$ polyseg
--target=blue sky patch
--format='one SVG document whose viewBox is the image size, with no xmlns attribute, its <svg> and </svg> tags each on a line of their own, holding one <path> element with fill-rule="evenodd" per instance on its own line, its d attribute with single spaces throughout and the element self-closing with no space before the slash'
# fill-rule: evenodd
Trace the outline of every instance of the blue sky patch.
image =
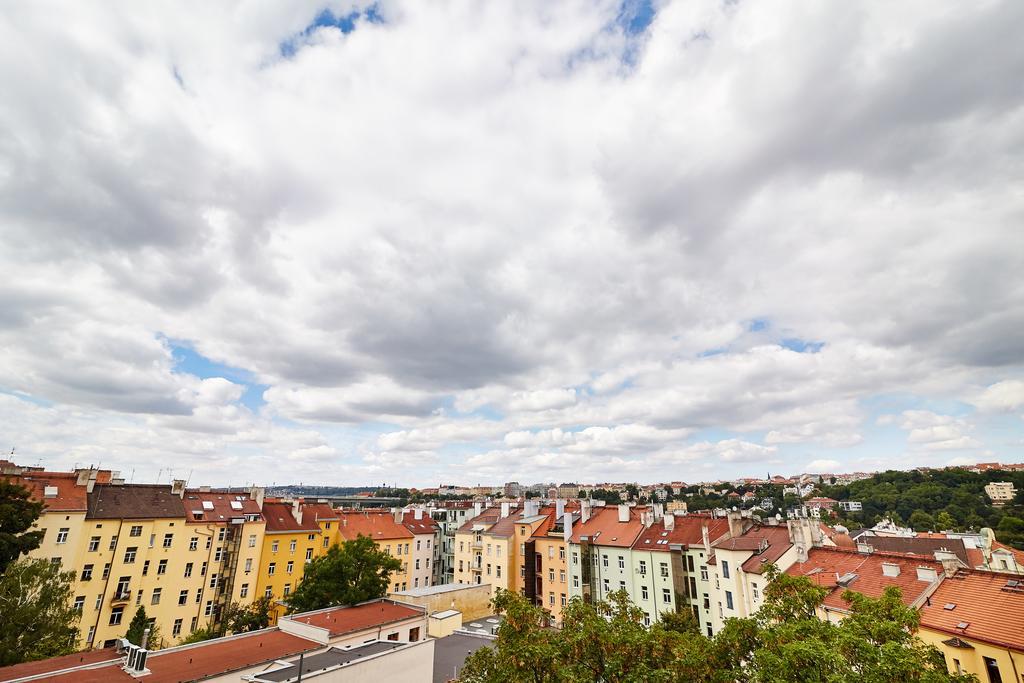
<svg viewBox="0 0 1024 683">
<path fill-rule="evenodd" d="M 644 32 L 653 21 L 656 11 L 652 0 L 624 0 L 622 4 L 616 21 L 628 35 L 634 35 Z"/>
<path fill-rule="evenodd" d="M 803 340 L 798 338 L 787 338 L 780 341 L 779 345 L 790 350 L 800 353 L 818 353 L 826 342 L 819 342 Z"/>
<path fill-rule="evenodd" d="M 175 363 L 174 372 L 190 374 L 203 379 L 219 377 L 244 386 L 245 390 L 239 402 L 255 412 L 266 403 L 262 394 L 268 389 L 269 385 L 260 384 L 256 382 L 251 372 L 213 361 L 200 354 L 185 343 L 168 340 Z"/>
<path fill-rule="evenodd" d="M 373 23 L 383 23 L 383 17 L 379 14 L 377 5 L 373 4 L 364 10 L 351 12 L 340 16 L 336 15 L 329 9 L 324 9 L 300 32 L 291 38 L 280 43 L 279 47 L 281 55 L 286 58 L 294 55 L 301 46 L 302 42 L 314 32 L 320 28 L 331 27 L 338 29 L 344 34 L 348 34 L 355 30 L 359 21 L 363 20 Z"/>
</svg>

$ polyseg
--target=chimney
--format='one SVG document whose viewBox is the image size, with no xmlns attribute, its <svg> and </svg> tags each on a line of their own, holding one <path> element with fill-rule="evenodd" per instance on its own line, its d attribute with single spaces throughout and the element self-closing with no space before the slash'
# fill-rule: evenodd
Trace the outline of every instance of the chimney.
<svg viewBox="0 0 1024 683">
<path fill-rule="evenodd" d="M 704 548 L 706 553 L 710 553 L 711 548 L 710 543 L 709 528 L 706 523 L 702 523 L 702 540 Z"/>
<path fill-rule="evenodd" d="M 947 578 L 955 575 L 962 565 L 962 564 L 955 554 L 946 550 L 937 550 L 934 554 L 936 560 L 942 563 L 944 573 Z"/>
<path fill-rule="evenodd" d="M 421 508 L 416 508 L 414 511 L 414 520 L 419 521 L 423 519 L 423 509 Z"/>
<path fill-rule="evenodd" d="M 630 518 L 630 506 L 623 504 L 617 505 L 618 511 L 618 522 L 623 523 L 628 522 Z"/>
<path fill-rule="evenodd" d="M 653 516 L 655 521 L 656 521 L 664 517 L 664 505 L 661 503 L 655 503 L 653 506 Z"/>
<path fill-rule="evenodd" d="M 856 549 L 858 553 L 866 554 L 870 554 L 874 551 L 874 547 L 872 545 L 865 543 L 857 543 Z"/>
<path fill-rule="evenodd" d="M 742 517 L 738 511 L 729 511 L 727 517 L 730 535 L 733 539 L 743 535 L 743 531 L 744 531 Z"/>
<path fill-rule="evenodd" d="M 292 514 L 296 521 L 296 522 L 301 524 L 302 518 L 302 514 L 300 506 L 301 504 L 299 499 L 292 500 Z"/>
<path fill-rule="evenodd" d="M 180 498 L 183 499 L 185 493 L 185 489 L 186 481 L 181 479 L 173 479 L 171 490 L 172 494 L 176 495 Z"/>
<path fill-rule="evenodd" d="M 404 513 L 401 508 L 395 507 L 397 508 L 392 508 L 393 519 L 396 524 L 402 524 L 404 519 Z"/>
<path fill-rule="evenodd" d="M 500 510 L 500 517 L 505 518 L 509 516 L 510 512 L 510 504 L 507 502 L 502 502 Z"/>
<path fill-rule="evenodd" d="M 249 490 L 249 498 L 256 502 L 257 506 L 262 510 L 265 497 L 265 488 L 263 487 L 252 486 Z"/>
<path fill-rule="evenodd" d="M 563 513 L 562 517 L 563 521 L 563 540 L 567 545 L 570 541 L 572 535 L 573 517 L 572 513 Z"/>
<path fill-rule="evenodd" d="M 669 514 L 665 516 L 664 515 L 663 520 L 664 528 L 666 531 L 670 531 L 674 530 L 674 523 L 675 517 L 673 514 Z"/>
<path fill-rule="evenodd" d="M 585 500 L 581 501 L 581 524 L 584 524 L 590 520 L 592 510 L 590 498 Z"/>
<path fill-rule="evenodd" d="M 562 499 L 558 499 L 556 502 L 556 518 L 562 518 L 565 510 L 565 501 Z"/>
<path fill-rule="evenodd" d="M 474 513 L 474 517 L 478 517 L 482 511 L 482 502 L 474 502 L 473 507 Z"/>
</svg>

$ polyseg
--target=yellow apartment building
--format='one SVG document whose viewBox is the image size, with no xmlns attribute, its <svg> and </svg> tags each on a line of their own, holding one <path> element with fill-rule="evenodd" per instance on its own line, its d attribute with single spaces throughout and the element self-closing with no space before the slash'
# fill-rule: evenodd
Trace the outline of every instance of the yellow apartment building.
<svg viewBox="0 0 1024 683">
<path fill-rule="evenodd" d="M 966 571 L 943 580 L 920 611 L 921 619 L 918 635 L 924 642 L 936 646 L 943 654 L 949 671 L 976 675 L 980 681 L 1024 681 L 1024 580 L 1002 573 L 979 571 Z"/>
<path fill-rule="evenodd" d="M 572 522 L 567 525 L 564 517 L 552 519 L 551 524 L 542 525 L 534 533 L 533 539 L 535 555 L 534 581 L 532 596 L 537 604 L 548 610 L 552 615 L 551 619 L 554 626 L 560 626 L 562 622 L 562 609 L 567 605 L 569 594 L 569 568 L 567 563 L 568 543 L 572 530 Z M 527 561 L 521 568 L 524 575 L 529 575 L 529 565 Z M 528 583 L 524 582 L 524 594 L 530 596 L 531 592 Z M 574 521 L 579 521 L 579 513 L 569 513 Z"/>
<path fill-rule="evenodd" d="M 265 526 L 258 576 L 255 587 L 261 596 L 270 597 L 277 603 L 274 615 L 274 622 L 287 611 L 284 603 L 301 581 L 306 564 L 325 552 L 322 539 L 323 529 L 314 514 L 303 515 L 300 500 L 288 502 L 276 501 L 264 503 L 262 510 Z"/>
</svg>

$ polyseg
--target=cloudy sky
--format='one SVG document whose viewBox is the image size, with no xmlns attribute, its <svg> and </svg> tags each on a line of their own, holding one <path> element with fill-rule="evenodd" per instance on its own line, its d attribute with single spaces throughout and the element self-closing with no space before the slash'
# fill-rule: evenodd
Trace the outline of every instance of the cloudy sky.
<svg viewBox="0 0 1024 683">
<path fill-rule="evenodd" d="M 508 480 L 651 481 L 1024 459 L 1024 52 L 1019 44 L 1024 2 L 836 2 L 746 0 L 447 2 L 280 2 L 165 2 L 135 6 L 82 2 L 11 3 L 0 16 L 0 449 L 55 469 L 96 463 L 146 482 L 191 474 L 193 483 L 498 483 Z"/>
</svg>

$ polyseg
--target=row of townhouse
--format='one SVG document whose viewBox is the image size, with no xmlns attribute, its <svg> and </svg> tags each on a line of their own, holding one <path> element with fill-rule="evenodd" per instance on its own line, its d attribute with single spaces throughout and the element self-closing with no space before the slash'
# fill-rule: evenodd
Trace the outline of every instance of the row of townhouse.
<svg viewBox="0 0 1024 683">
<path fill-rule="evenodd" d="M 169 485 L 126 484 L 108 471 L 84 469 L 69 473 L 7 468 L 1 476 L 25 487 L 46 506 L 35 526 L 44 532 L 41 544 L 29 556 L 46 559 L 74 573 L 73 604 L 81 613 L 79 645 L 85 648 L 108 646 L 124 635 L 135 610 L 141 605 L 159 630 L 162 646 L 178 642 L 197 630 L 217 624 L 228 603 L 245 605 L 264 595 L 275 602 L 275 621 L 285 610 L 284 602 L 301 582 L 307 565 L 334 545 L 364 535 L 371 537 L 380 549 L 402 560 L 402 568 L 390 577 L 394 591 L 433 585 L 439 530 L 432 518 L 422 510 L 369 512 L 333 509 L 323 502 L 265 499 L 261 488 L 240 492 L 188 489 L 182 480 Z"/>
</svg>

